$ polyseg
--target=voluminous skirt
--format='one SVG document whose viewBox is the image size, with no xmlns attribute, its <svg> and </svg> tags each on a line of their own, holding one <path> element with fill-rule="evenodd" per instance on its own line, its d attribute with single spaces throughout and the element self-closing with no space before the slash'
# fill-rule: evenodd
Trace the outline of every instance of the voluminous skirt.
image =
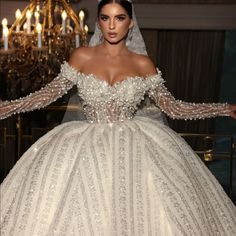
<svg viewBox="0 0 236 236">
<path fill-rule="evenodd" d="M 137 117 L 132 120 L 110 124 L 90 124 L 84 121 L 68 122 L 57 127 L 41 138 L 26 152 L 11 171 L 1 186 L 1 235 L 15 235 L 19 236 L 40 235 L 74 235 L 78 236 L 103 235 L 109 236 L 122 235 L 139 236 L 154 235 L 197 235 L 201 236 L 236 235 L 236 209 L 216 180 L 183 139 L 168 127 L 151 119 L 143 117 Z"/>
</svg>

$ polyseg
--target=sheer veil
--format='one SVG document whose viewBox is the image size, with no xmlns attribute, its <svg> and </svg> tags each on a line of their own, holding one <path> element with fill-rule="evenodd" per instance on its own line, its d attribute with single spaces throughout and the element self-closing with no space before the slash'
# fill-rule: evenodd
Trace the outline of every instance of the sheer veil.
<svg viewBox="0 0 236 236">
<path fill-rule="evenodd" d="M 138 54 L 147 55 L 147 53 L 145 43 L 142 36 L 139 28 L 138 25 L 134 9 L 134 5 L 132 3 L 133 13 L 133 17 L 132 15 L 133 23 L 133 27 L 130 29 L 126 39 L 126 45 L 130 51 L 134 52 Z M 102 43 L 103 41 L 102 33 L 98 25 L 98 22 L 96 22 L 95 27 L 94 33 L 90 40 L 89 45 L 90 47 L 98 45 Z"/>
<path fill-rule="evenodd" d="M 132 19 L 133 17 L 133 27 L 130 29 L 126 38 L 126 45 L 130 51 L 143 55 L 148 55 L 147 52 L 145 44 L 138 25 L 134 9 L 134 5 L 132 3 L 133 14 Z M 153 105 L 150 100 L 147 96 L 142 104 L 142 108 L 138 110 L 137 114 L 135 115 L 142 116 L 147 116 L 151 118 L 157 119 L 161 121 L 166 123 L 166 120 L 160 109 Z M 82 108 L 76 111 L 72 112 L 71 113 L 70 109 L 67 109 L 63 118 L 62 122 L 67 122 L 73 120 L 82 120 L 86 119 L 84 115 L 83 116 Z M 103 41 L 102 33 L 98 25 L 98 22 L 96 22 L 95 27 L 94 33 L 91 38 L 89 42 L 89 47 L 97 46 L 98 45 L 102 43 Z M 77 94 L 72 94 L 69 100 L 68 104 L 68 108 L 77 106 L 74 104 L 81 104 L 81 100 L 80 102 L 79 97 Z"/>
</svg>

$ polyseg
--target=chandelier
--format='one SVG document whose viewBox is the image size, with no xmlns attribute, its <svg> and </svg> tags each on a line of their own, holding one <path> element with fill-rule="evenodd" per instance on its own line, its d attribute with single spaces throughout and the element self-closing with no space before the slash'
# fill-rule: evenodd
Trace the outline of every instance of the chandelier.
<svg viewBox="0 0 236 236">
<path fill-rule="evenodd" d="M 76 48 L 87 45 L 87 38 L 88 28 L 84 23 L 84 11 L 79 11 L 79 18 L 69 4 L 69 0 L 31 0 L 28 6 L 22 12 L 18 9 L 15 14 L 16 19 L 12 26 L 8 28 L 6 18 L 2 20 L 2 38 L 0 41 L 0 74 L 4 81 L 6 88 L 6 99 L 14 99 L 25 95 L 35 91 L 49 82 L 59 73 L 61 64 L 69 59 L 71 52 Z"/>
</svg>

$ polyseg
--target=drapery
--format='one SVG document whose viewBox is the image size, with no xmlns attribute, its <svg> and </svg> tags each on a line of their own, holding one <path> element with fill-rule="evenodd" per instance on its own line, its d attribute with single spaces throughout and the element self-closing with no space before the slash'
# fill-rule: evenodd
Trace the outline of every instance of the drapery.
<svg viewBox="0 0 236 236">
<path fill-rule="evenodd" d="M 148 51 L 153 60 L 162 72 L 163 76 L 166 81 L 166 86 L 177 99 L 179 99 L 191 102 L 217 102 L 218 100 L 223 62 L 225 31 L 212 31 L 190 30 L 143 30 L 142 32 L 147 43 Z M 178 132 L 209 133 L 213 131 L 214 120 L 210 119 L 208 120 L 187 121 L 169 120 L 170 126 Z"/>
</svg>

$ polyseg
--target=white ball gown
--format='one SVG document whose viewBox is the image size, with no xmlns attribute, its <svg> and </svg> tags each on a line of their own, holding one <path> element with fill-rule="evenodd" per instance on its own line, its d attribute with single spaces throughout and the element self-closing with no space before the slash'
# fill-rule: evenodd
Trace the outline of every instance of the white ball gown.
<svg viewBox="0 0 236 236">
<path fill-rule="evenodd" d="M 227 109 L 227 104 L 194 104 L 181 102 L 174 99 L 164 86 L 160 71 L 155 75 L 145 77 L 130 77 L 112 86 L 92 75 L 87 75 L 77 72 L 65 62 L 58 77 L 41 90 L 17 101 L 0 103 L 0 111 L 4 111 L 2 118 L 16 112 L 31 110 L 45 106 L 61 96 L 75 84 L 83 101 L 84 112 L 87 117 L 87 121 L 73 121 L 59 125 L 37 141 L 19 160 L 1 185 L 1 235 L 27 236 L 32 235 L 48 236 L 55 235 L 107 236 L 124 235 L 134 236 L 159 235 L 163 236 L 174 235 L 214 236 L 218 235 L 231 236 L 236 235 L 236 212 L 235 207 L 216 180 L 202 162 L 181 137 L 163 123 L 147 117 L 135 116 L 138 106 L 146 94 L 153 98 L 158 106 L 171 117 L 187 119 L 211 117 L 219 115 L 226 115 Z"/>
</svg>

